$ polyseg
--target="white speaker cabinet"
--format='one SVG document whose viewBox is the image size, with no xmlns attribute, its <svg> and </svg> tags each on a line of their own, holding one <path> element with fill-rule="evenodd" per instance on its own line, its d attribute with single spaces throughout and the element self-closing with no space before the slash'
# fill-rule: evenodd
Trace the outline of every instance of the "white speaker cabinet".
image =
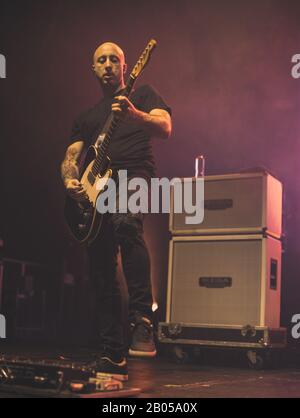
<svg viewBox="0 0 300 418">
<path fill-rule="evenodd" d="M 176 236 L 170 242 L 166 322 L 226 326 L 255 326 L 275 328 L 280 328 L 281 260 L 282 245 L 280 241 L 271 237 L 252 235 L 196 236 Z"/>
<path fill-rule="evenodd" d="M 186 223 L 186 213 L 174 213 L 174 185 L 171 189 L 171 211 L 169 219 L 169 229 L 172 235 L 211 235 L 234 234 L 257 234 L 264 233 L 279 239 L 282 233 L 282 183 L 265 171 L 258 172 L 241 174 L 231 174 L 215 176 L 208 176 L 204 178 L 204 219 L 201 224 L 191 225 Z"/>
</svg>

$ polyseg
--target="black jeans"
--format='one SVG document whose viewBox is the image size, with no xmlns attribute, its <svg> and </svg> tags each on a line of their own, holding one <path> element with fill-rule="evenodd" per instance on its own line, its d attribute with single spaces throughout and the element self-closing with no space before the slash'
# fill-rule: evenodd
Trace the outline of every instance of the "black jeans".
<svg viewBox="0 0 300 418">
<path fill-rule="evenodd" d="M 129 322 L 134 322 L 137 315 L 141 314 L 152 320 L 152 294 L 150 272 L 150 257 L 143 236 L 143 214 L 133 214 L 129 213 L 123 214 L 115 214 L 106 214 L 99 236 L 88 249 L 90 269 L 90 276 L 95 287 L 96 304 L 98 323 L 100 350 L 117 357 L 126 355 L 127 350 L 124 335 L 124 322 L 122 318 L 122 303 L 121 294 L 116 277 L 117 257 L 120 248 L 121 254 L 123 271 L 126 279 L 129 297 Z"/>
</svg>

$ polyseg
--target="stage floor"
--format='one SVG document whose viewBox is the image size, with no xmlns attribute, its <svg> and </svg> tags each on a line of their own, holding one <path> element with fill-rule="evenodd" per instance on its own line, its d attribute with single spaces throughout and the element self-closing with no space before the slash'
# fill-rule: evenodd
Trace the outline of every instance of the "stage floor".
<svg viewBox="0 0 300 418">
<path fill-rule="evenodd" d="M 299 352 L 294 351 L 285 355 L 288 361 L 284 361 L 281 367 L 268 370 L 253 370 L 248 367 L 241 354 L 235 352 L 215 353 L 211 351 L 203 357 L 188 364 L 176 364 L 166 353 L 162 354 L 155 359 L 148 360 L 136 359 L 129 359 L 129 381 L 125 386 L 139 388 L 143 391 L 136 397 L 145 398 L 222 398 L 226 397 L 243 398 L 255 397 L 264 398 L 283 398 L 300 397 L 300 371 Z M 59 355 L 70 358 L 74 361 L 87 361 L 94 351 L 89 349 L 52 347 L 48 346 L 21 345 L 0 344 L 1 354 L 26 356 L 38 359 L 57 359 Z M 0 398 L 9 396 L 0 392 Z"/>
</svg>

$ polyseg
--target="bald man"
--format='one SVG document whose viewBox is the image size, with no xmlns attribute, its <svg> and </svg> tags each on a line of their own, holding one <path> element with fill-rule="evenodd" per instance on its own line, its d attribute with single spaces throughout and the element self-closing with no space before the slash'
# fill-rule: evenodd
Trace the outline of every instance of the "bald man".
<svg viewBox="0 0 300 418">
<path fill-rule="evenodd" d="M 106 119 L 112 111 L 117 115 L 120 122 L 108 149 L 108 154 L 110 158 L 115 180 L 119 170 L 127 170 L 128 179 L 135 177 L 141 177 L 149 181 L 155 174 L 155 169 L 151 143 L 152 137 L 167 139 L 171 133 L 171 111 L 159 94 L 150 85 L 144 85 L 133 91 L 129 99 L 121 94 L 125 86 L 124 77 L 127 70 L 124 53 L 119 46 L 110 41 L 99 46 L 94 53 L 92 68 L 101 87 L 102 97 L 99 103 L 83 113 L 75 120 L 66 154 L 61 169 L 63 180 L 68 194 L 77 201 L 85 200 L 85 193 L 79 180 L 79 160 L 84 150 L 96 141 L 104 126 Z M 128 379 L 126 356 L 129 348 L 125 343 L 124 332 L 122 324 L 121 297 L 116 278 L 116 257 L 120 248 L 122 259 L 122 265 L 128 288 L 129 298 L 129 313 L 130 333 L 129 354 L 133 356 L 152 357 L 157 354 L 153 338 L 152 297 L 150 271 L 150 257 L 143 236 L 143 214 L 117 213 L 107 215 L 99 237 L 88 248 L 90 274 L 96 289 L 99 330 L 99 354 L 96 367 L 99 374 L 124 380 Z"/>
</svg>

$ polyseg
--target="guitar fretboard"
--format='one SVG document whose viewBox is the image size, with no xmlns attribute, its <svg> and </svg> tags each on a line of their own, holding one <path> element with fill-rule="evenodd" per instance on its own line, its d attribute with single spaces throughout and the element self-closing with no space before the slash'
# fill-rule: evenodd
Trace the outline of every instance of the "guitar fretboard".
<svg viewBox="0 0 300 418">
<path fill-rule="evenodd" d="M 96 157 L 92 166 L 91 171 L 94 177 L 95 177 L 102 172 L 106 158 L 109 145 L 113 137 L 113 135 L 119 123 L 119 119 L 111 112 L 105 124 L 104 131 L 97 137 L 96 144 L 102 140 L 101 144 L 99 145 L 97 157 Z M 136 78 L 133 76 L 131 74 L 122 93 L 123 96 L 129 97 L 134 85 Z M 103 135 L 104 139 L 102 141 Z"/>
</svg>

